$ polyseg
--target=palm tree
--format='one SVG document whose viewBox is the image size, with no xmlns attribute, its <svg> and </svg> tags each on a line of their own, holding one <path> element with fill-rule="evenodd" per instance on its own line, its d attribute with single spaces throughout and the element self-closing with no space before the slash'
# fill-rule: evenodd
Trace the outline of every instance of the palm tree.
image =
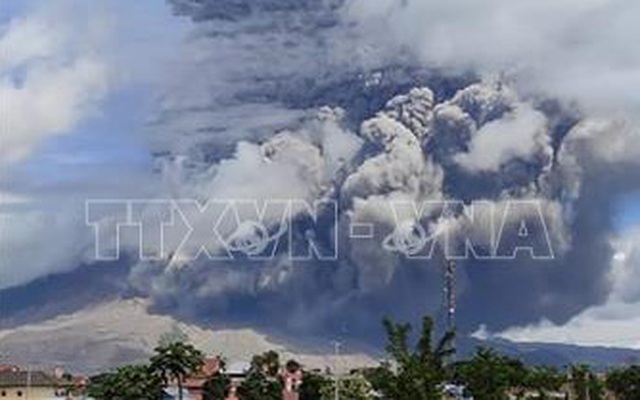
<svg viewBox="0 0 640 400">
<path fill-rule="evenodd" d="M 460 383 L 463 383 L 474 399 L 481 400 L 503 400 L 508 398 L 507 390 L 515 388 L 522 388 L 526 380 L 526 369 L 524 365 L 521 361 L 504 356 L 489 348 L 479 347 L 474 355 L 472 359 L 457 363 L 456 369 L 457 379 Z"/>
<path fill-rule="evenodd" d="M 615 369 L 608 372 L 606 379 L 606 384 L 609 390 L 615 393 L 620 400 L 631 400 L 640 398 L 640 365 L 632 365 L 625 368 Z"/>
<path fill-rule="evenodd" d="M 247 377 L 243 382 L 238 389 L 240 396 L 243 400 L 275 400 L 281 398 L 283 386 L 279 376 L 280 366 L 279 356 L 277 352 L 273 351 L 268 351 L 264 353 L 254 356 L 251 363 L 251 367 Z"/>
<path fill-rule="evenodd" d="M 582 365 L 574 365 L 570 367 L 571 382 L 573 390 L 578 400 L 601 400 L 604 396 L 604 384 L 599 379 L 591 370 L 589 366 L 584 364 Z"/>
<path fill-rule="evenodd" d="M 229 377 L 222 371 L 218 371 L 206 381 L 203 388 L 204 394 L 204 399 L 209 400 L 218 400 L 226 398 L 231 387 L 231 381 Z"/>
<path fill-rule="evenodd" d="M 155 355 L 151 357 L 150 362 L 151 370 L 155 372 L 163 381 L 167 386 L 171 378 L 175 380 L 178 386 L 179 399 L 183 400 L 183 394 L 182 390 L 184 378 L 188 375 L 197 371 L 203 364 L 203 354 L 192 345 L 181 342 L 175 342 L 162 346 L 155 347 Z"/>
<path fill-rule="evenodd" d="M 423 318 L 422 331 L 414 351 L 408 343 L 411 325 L 395 323 L 387 318 L 383 322 L 388 338 L 387 351 L 393 360 L 396 368 L 392 368 L 389 363 L 382 364 L 377 370 L 369 373 L 374 388 L 384 394 L 386 398 L 394 400 L 432 400 L 441 399 L 440 386 L 447 378 L 446 360 L 454 351 L 452 344 L 455 332 L 448 332 L 440 339 L 435 347 L 432 346 L 433 322 L 431 318 L 427 316 Z"/>
<path fill-rule="evenodd" d="M 539 398 L 545 398 L 550 391 L 558 391 L 566 381 L 566 376 L 558 371 L 555 367 L 537 366 L 528 368 L 527 368 L 523 386 L 527 389 L 537 391 Z"/>
</svg>

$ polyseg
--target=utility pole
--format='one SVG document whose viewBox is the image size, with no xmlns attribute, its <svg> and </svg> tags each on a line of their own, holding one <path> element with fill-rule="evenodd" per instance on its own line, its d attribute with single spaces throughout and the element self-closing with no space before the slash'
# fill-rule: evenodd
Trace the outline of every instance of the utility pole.
<svg viewBox="0 0 640 400">
<path fill-rule="evenodd" d="M 27 380 L 26 399 L 29 399 L 31 394 L 31 365 L 28 365 L 27 368 Z"/>
<path fill-rule="evenodd" d="M 340 348 L 341 343 L 339 341 L 335 341 L 334 344 L 334 378 L 335 382 L 334 389 L 334 400 L 339 400 L 339 382 L 338 369 L 337 367 Z"/>
</svg>

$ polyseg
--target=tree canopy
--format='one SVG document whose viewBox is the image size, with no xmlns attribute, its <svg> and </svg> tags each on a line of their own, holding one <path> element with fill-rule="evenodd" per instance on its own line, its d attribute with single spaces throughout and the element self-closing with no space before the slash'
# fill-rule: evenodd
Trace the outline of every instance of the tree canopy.
<svg viewBox="0 0 640 400">
<path fill-rule="evenodd" d="M 294 360 L 287 361 L 283 368 L 277 351 L 269 351 L 253 356 L 249 372 L 238 388 L 233 387 L 241 400 L 281 400 L 286 380 L 294 376 L 297 381 L 302 375 L 302 383 L 297 388 L 300 400 L 332 400 L 337 386 L 341 400 L 369 400 L 376 397 L 385 400 L 441 400 L 446 384 L 456 383 L 476 400 L 504 400 L 514 395 L 518 398 L 529 396 L 540 399 L 550 398 L 550 393 L 569 383 L 576 400 L 600 400 L 605 398 L 607 390 L 621 400 L 640 400 L 640 366 L 636 365 L 611 370 L 603 377 L 593 373 L 587 365 L 574 365 L 569 368 L 568 375 L 552 367 L 538 366 L 526 366 L 522 361 L 499 353 L 487 347 L 479 347 L 471 357 L 456 363 L 452 362 L 454 332 L 447 332 L 434 344 L 433 334 L 434 326 L 432 319 L 425 316 L 418 336 L 412 344 L 411 324 L 395 322 L 387 318 L 383 321 L 387 342 L 386 348 L 389 358 L 377 367 L 358 370 L 339 378 L 303 369 L 301 364 Z M 166 336 L 146 365 L 130 365 L 92 377 L 89 382 L 88 395 L 98 400 L 160 400 L 163 395 L 163 388 L 172 384 L 177 384 L 181 400 L 184 380 L 191 375 L 202 372 L 203 354 L 193 346 L 184 342 L 178 331 Z M 231 380 L 225 371 L 225 363 L 220 359 L 219 368 L 204 382 L 203 395 L 205 400 L 223 400 L 232 388 Z"/>
<path fill-rule="evenodd" d="M 155 348 L 155 353 L 150 360 L 150 367 L 151 371 L 161 378 L 164 384 L 168 385 L 172 378 L 177 383 L 179 400 L 183 399 L 183 382 L 185 377 L 195 372 L 203 365 L 204 357 L 202 353 L 190 344 L 182 342 L 171 342 L 165 345 L 161 345 Z"/>
<path fill-rule="evenodd" d="M 248 375 L 237 390 L 242 400 L 280 400 L 282 396 L 283 385 L 279 376 L 280 366 L 279 356 L 277 352 L 273 351 L 269 351 L 253 357 Z"/>
<path fill-rule="evenodd" d="M 624 368 L 620 368 L 610 371 L 606 379 L 606 387 L 614 393 L 621 400 L 629 400 L 640 399 L 640 365 L 634 365 Z"/>
<path fill-rule="evenodd" d="M 157 375 L 153 374 L 149 367 L 145 365 L 130 365 L 118 368 L 116 371 L 98 375 L 90 379 L 88 390 L 88 395 L 98 400 L 157 400 L 161 399 L 162 389 L 162 381 Z"/>
<path fill-rule="evenodd" d="M 422 328 L 417 343 L 413 347 L 409 344 L 410 324 L 402 323 L 396 323 L 387 318 L 383 322 L 387 338 L 387 351 L 394 363 L 385 363 L 376 370 L 368 372 L 375 390 L 379 392 L 386 398 L 392 400 L 439 400 L 441 396 L 440 384 L 446 379 L 445 359 L 454 352 L 451 345 L 454 337 L 454 332 L 447 332 L 438 342 L 436 346 L 432 346 L 433 320 L 429 317 L 425 317 L 422 322 Z"/>
</svg>

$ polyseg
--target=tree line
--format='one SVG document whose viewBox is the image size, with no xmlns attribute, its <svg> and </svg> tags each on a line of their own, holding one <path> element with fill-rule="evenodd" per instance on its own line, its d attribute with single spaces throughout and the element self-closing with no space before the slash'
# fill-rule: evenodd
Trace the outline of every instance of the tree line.
<svg viewBox="0 0 640 400">
<path fill-rule="evenodd" d="M 488 347 L 479 347 L 469 359 L 453 361 L 455 332 L 447 332 L 436 341 L 433 337 L 434 325 L 431 317 L 424 317 L 416 343 L 410 343 L 412 325 L 384 319 L 389 359 L 376 367 L 359 369 L 337 379 L 333 375 L 304 370 L 296 360 L 288 360 L 283 366 L 277 352 L 271 351 L 254 356 L 245 377 L 236 388 L 236 396 L 242 400 L 281 400 L 284 386 L 283 371 L 302 373 L 302 384 L 297 388 L 300 400 L 333 400 L 336 386 L 341 400 L 442 400 L 445 383 L 464 389 L 464 396 L 479 400 L 501 400 L 515 397 L 519 399 L 548 399 L 553 392 L 569 387 L 573 394 L 571 399 L 584 400 L 604 400 L 607 392 L 614 394 L 618 400 L 640 400 L 640 364 L 610 370 L 603 376 L 598 376 L 585 365 L 573 365 L 566 372 L 553 367 L 525 365 L 521 360 L 504 355 Z M 159 344 L 147 364 L 122 366 L 114 371 L 95 376 L 90 379 L 88 395 L 98 400 L 157 400 L 162 398 L 163 389 L 171 384 L 178 388 L 178 396 L 181 400 L 185 378 L 199 371 L 204 362 L 204 354 L 181 338 Z M 220 359 L 220 366 L 213 376 L 209 376 L 203 386 L 204 398 L 208 400 L 224 400 L 233 386 L 226 372 L 224 360 Z"/>
</svg>

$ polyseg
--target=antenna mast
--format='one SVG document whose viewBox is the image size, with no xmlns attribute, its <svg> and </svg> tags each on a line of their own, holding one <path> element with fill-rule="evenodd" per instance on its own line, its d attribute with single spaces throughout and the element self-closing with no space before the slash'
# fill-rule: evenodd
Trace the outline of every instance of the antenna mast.
<svg viewBox="0 0 640 400">
<path fill-rule="evenodd" d="M 444 281 L 444 299 L 446 311 L 446 315 L 447 331 L 455 331 L 456 323 L 456 264 L 455 260 L 445 260 Z M 455 341 L 452 341 L 452 347 L 455 352 Z"/>
</svg>

